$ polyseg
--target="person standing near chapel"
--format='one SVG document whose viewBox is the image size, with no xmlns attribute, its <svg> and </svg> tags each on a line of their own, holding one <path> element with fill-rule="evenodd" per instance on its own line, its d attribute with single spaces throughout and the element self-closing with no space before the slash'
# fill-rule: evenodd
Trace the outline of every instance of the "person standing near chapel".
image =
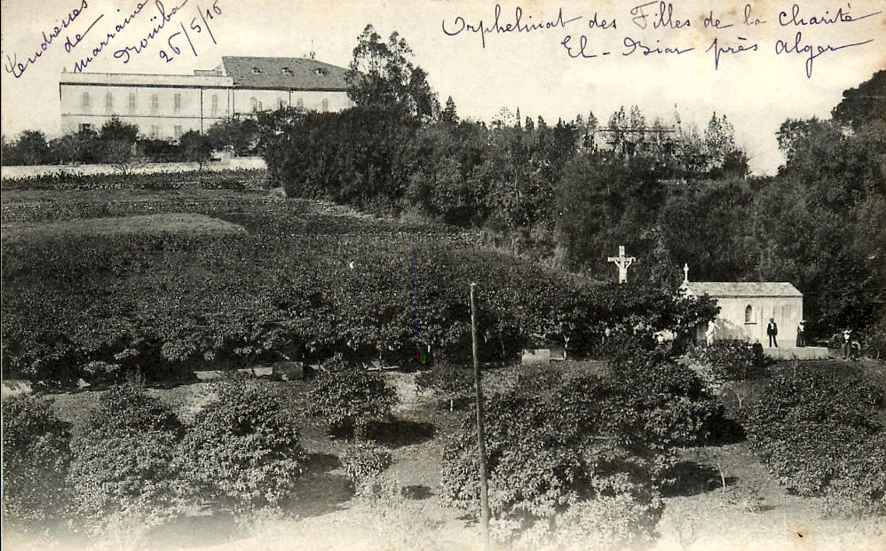
<svg viewBox="0 0 886 551">
<path fill-rule="evenodd" d="M 843 331 L 842 336 L 842 346 L 843 358 L 844 360 L 848 359 L 851 355 L 851 330 L 847 328 Z"/>
<path fill-rule="evenodd" d="M 769 322 L 767 326 L 767 333 L 769 340 L 769 348 L 773 347 L 778 348 L 777 337 L 778 332 L 778 328 L 774 318 L 770 318 Z"/>
<path fill-rule="evenodd" d="M 805 347 L 805 321 L 801 320 L 797 328 L 797 334 L 796 347 Z"/>
</svg>

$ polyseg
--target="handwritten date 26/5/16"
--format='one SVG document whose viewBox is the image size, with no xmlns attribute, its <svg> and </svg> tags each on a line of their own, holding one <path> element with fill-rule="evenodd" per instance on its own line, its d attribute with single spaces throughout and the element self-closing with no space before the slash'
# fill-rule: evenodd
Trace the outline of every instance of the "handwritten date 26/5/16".
<svg viewBox="0 0 886 551">
<path fill-rule="evenodd" d="M 170 34 L 167 40 L 168 49 L 164 48 L 159 51 L 159 57 L 167 63 L 173 62 L 182 52 L 183 41 L 185 41 L 196 58 L 198 54 L 191 37 L 189 30 L 194 33 L 202 34 L 205 29 L 214 45 L 218 45 L 209 23 L 217 16 L 221 16 L 223 12 L 219 5 L 219 0 L 215 0 L 210 9 L 202 9 L 198 4 L 197 9 L 198 14 L 192 18 L 188 27 L 186 28 L 184 23 L 178 23 L 181 30 Z"/>
</svg>

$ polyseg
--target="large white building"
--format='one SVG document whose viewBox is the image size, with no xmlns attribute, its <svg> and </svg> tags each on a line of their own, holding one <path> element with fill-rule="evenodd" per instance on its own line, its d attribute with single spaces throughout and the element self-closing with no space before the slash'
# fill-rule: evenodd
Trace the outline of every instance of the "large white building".
<svg viewBox="0 0 886 551">
<path fill-rule="evenodd" d="M 75 132 L 86 127 L 97 130 L 113 116 L 137 126 L 143 136 L 156 139 L 176 139 L 189 130 L 204 132 L 215 123 L 226 118 L 248 116 L 256 112 L 288 106 L 320 111 L 339 111 L 353 105 L 346 94 L 345 68 L 306 58 L 223 57 L 221 65 L 213 70 L 195 70 L 193 75 L 130 74 L 120 73 L 62 73 L 59 85 L 61 108 L 61 128 L 64 133 Z"/>
</svg>

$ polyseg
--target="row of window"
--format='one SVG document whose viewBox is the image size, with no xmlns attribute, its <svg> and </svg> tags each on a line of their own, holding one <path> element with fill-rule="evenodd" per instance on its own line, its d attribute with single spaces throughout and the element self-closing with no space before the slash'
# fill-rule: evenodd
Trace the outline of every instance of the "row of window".
<svg viewBox="0 0 886 551">
<path fill-rule="evenodd" d="M 128 108 L 129 112 L 133 112 L 137 110 L 137 94 L 131 91 L 128 96 Z M 173 95 L 173 113 L 180 113 L 182 106 L 182 94 L 177 93 Z M 81 99 L 81 107 L 85 110 L 91 109 L 92 101 L 91 95 L 87 92 L 83 92 Z M 150 97 L 150 108 L 152 113 L 158 112 L 160 105 L 160 99 L 158 94 L 152 94 Z M 210 101 L 210 111 L 213 116 L 218 114 L 219 99 L 217 94 L 212 94 Z M 114 95 L 109 92 L 105 94 L 105 110 L 112 113 L 114 109 Z M 261 101 L 254 97 L 250 97 L 250 106 L 252 112 L 263 111 L 263 105 Z M 329 102 L 327 98 L 323 98 L 321 103 L 322 109 L 324 112 L 329 110 Z M 287 104 L 285 100 L 281 98 L 277 102 L 277 108 L 284 108 Z M 302 98 L 297 98 L 297 108 L 304 108 L 304 102 Z"/>
<path fill-rule="evenodd" d="M 250 103 L 250 108 L 252 112 L 256 112 L 264 110 L 263 107 L 263 103 L 255 97 L 251 97 L 249 101 Z M 329 101 L 327 98 L 323 98 L 321 102 L 321 110 L 325 112 L 329 110 Z M 278 98 L 276 106 L 279 110 L 287 106 L 287 102 L 283 98 Z M 297 98 L 296 105 L 299 109 L 304 109 L 304 102 L 302 98 Z"/>
<path fill-rule="evenodd" d="M 91 109 L 92 100 L 91 95 L 87 92 L 83 92 L 81 98 L 81 107 L 85 110 Z M 132 112 L 137 110 L 137 94 L 131 91 L 128 95 L 128 110 Z M 152 94 L 150 97 L 150 106 L 152 114 L 159 111 L 160 99 L 158 94 Z M 182 104 L 182 94 L 178 93 L 173 95 L 173 112 L 177 113 L 181 112 Z M 110 112 L 114 110 L 114 95 L 109 92 L 105 94 L 105 107 L 106 111 Z M 218 115 L 219 99 L 217 94 L 211 95 L 211 105 L 210 110 L 212 115 Z"/>
</svg>

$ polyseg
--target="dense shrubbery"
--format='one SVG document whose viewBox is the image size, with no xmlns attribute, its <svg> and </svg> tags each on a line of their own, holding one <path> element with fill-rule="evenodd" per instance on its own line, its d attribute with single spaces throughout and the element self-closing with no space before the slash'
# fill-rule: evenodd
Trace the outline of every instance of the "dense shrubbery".
<svg viewBox="0 0 886 551">
<path fill-rule="evenodd" d="M 453 365 L 448 362 L 436 360 L 431 369 L 419 373 L 416 377 L 416 387 L 419 392 L 429 392 L 437 397 L 448 401 L 450 411 L 454 410 L 455 402 L 463 399 L 469 395 L 474 385 L 473 371 Z"/>
<path fill-rule="evenodd" d="M 90 175 L 70 174 L 59 172 L 55 174 L 29 178 L 6 178 L 2 180 L 2 191 L 25 190 L 79 191 L 137 190 L 170 191 L 189 189 L 252 191 L 264 190 L 267 186 L 267 171 L 260 169 L 239 169 L 233 170 L 206 172 L 190 171 L 173 173 L 119 174 L 102 174 Z"/>
<path fill-rule="evenodd" d="M 28 395 L 2 399 L 2 443 L 3 519 L 19 529 L 26 529 L 57 520 L 66 503 L 65 477 L 71 457 L 67 425 L 59 420 L 46 401 Z"/>
<path fill-rule="evenodd" d="M 130 543 L 138 540 L 151 529 L 206 504 L 228 510 L 244 519 L 260 510 L 276 510 L 294 496 L 294 482 L 305 470 L 305 453 L 300 445 L 296 420 L 288 408 L 286 396 L 273 385 L 249 380 L 215 384 L 212 388 L 212 400 L 197 415 L 192 425 L 184 426 L 170 408 L 133 385 L 114 386 L 100 395 L 96 407 L 68 440 L 67 426 L 58 420 L 45 402 L 32 397 L 3 399 L 3 439 L 4 522 L 11 522 L 18 529 L 51 527 L 51 523 L 68 520 L 72 529 L 99 536 L 123 535 Z M 368 478 L 384 457 L 362 456 L 352 461 L 356 478 Z"/>
<path fill-rule="evenodd" d="M 279 507 L 293 496 L 293 483 L 305 470 L 305 453 L 299 442 L 297 421 L 285 405 L 285 397 L 265 383 L 239 381 L 216 384 L 214 400 L 198 413 L 177 450 L 175 464 L 184 480 L 205 499 L 216 502 L 238 514 L 249 513 L 259 509 Z"/>
<path fill-rule="evenodd" d="M 368 424 L 375 421 L 382 421 L 390 416 L 393 408 L 397 403 L 397 395 L 395 389 L 388 385 L 380 373 L 367 371 L 362 365 L 348 364 L 335 360 L 326 364 L 315 380 L 308 396 L 309 413 L 322 418 L 334 429 L 352 429 L 357 438 L 364 436 Z"/>
<path fill-rule="evenodd" d="M 372 443 L 360 441 L 350 446 L 342 455 L 340 459 L 346 474 L 353 486 L 357 495 L 371 497 L 373 486 L 379 482 L 379 477 L 392 463 L 392 456 L 388 451 Z"/>
<path fill-rule="evenodd" d="M 68 479 L 73 494 L 72 511 L 76 525 L 92 533 L 101 533 L 109 526 L 122 524 L 146 528 L 166 522 L 181 513 L 185 494 L 175 470 L 172 466 L 176 445 L 184 430 L 172 411 L 134 386 L 114 387 L 101 396 L 98 407 L 74 436 L 71 445 L 73 456 Z"/>
<path fill-rule="evenodd" d="M 832 512 L 886 511 L 886 430 L 875 420 L 879 409 L 883 407 L 883 392 L 855 372 L 836 372 L 810 368 L 786 369 L 772 378 L 768 387 L 753 407 L 744 425 L 752 448 L 778 477 L 787 488 L 801 495 L 826 495 Z"/>
<path fill-rule="evenodd" d="M 711 301 L 684 299 L 653 289 L 634 286 L 596 286 L 587 281 L 457 242 L 460 236 L 439 229 L 420 239 L 421 226 L 397 225 L 306 213 L 297 203 L 276 210 L 236 215 L 210 212 L 245 224 L 253 233 L 227 236 L 168 235 L 80 236 L 75 238 L 3 241 L 2 317 L 4 368 L 40 382 L 63 384 L 87 375 L 82 368 L 95 360 L 119 365 L 122 372 L 141 370 L 149 380 L 185 374 L 204 364 L 238 367 L 284 358 L 322 360 L 337 352 L 356 360 L 382 359 L 403 366 L 414 362 L 416 349 L 429 347 L 458 363 L 468 359 L 470 316 L 466 292 L 470 282 L 480 281 L 478 302 L 483 361 L 515 359 L 522 349 L 544 339 L 566 344 L 571 353 L 594 353 L 609 325 L 629 334 L 669 328 L 684 336 L 715 313 Z"/>
<path fill-rule="evenodd" d="M 396 205 L 402 193 L 413 160 L 411 144 L 417 125 L 408 118 L 394 111 L 375 108 L 354 108 L 338 114 L 309 112 L 293 109 L 261 117 L 264 127 L 262 148 L 272 178 L 285 186 L 289 195 L 308 198 L 325 199 L 367 207 Z M 363 147 L 352 147 L 359 142 Z"/>
<path fill-rule="evenodd" d="M 235 119 L 230 117 L 215 124 L 204 134 L 192 130 L 185 133 L 177 140 L 151 138 L 139 135 L 138 126 L 124 122 L 116 115 L 106 121 L 99 131 L 88 129 L 72 132 L 48 141 L 42 131 L 26 130 L 14 140 L 8 141 L 4 138 L 2 145 L 2 161 L 4 166 L 97 163 L 121 165 L 136 160 L 150 162 L 171 162 L 194 161 L 201 162 L 207 159 L 212 150 L 228 149 L 239 155 L 254 154 L 258 136 L 257 122 L 250 118 Z"/>
<path fill-rule="evenodd" d="M 555 549 L 566 551 L 621 551 L 625 549 L 643 548 L 654 540 L 657 521 L 661 513 L 661 504 L 657 499 L 647 503 L 639 502 L 626 493 L 615 492 L 614 495 L 601 494 L 593 499 L 576 504 L 556 519 L 554 528 L 547 534 L 534 534 L 535 541 L 526 542 L 523 548 L 534 549 L 540 548 L 538 543 L 551 545 Z"/>
<path fill-rule="evenodd" d="M 709 436 L 722 416 L 722 409 L 718 402 L 705 388 L 702 380 L 688 368 L 676 362 L 661 351 L 646 352 L 629 347 L 610 362 L 609 368 L 614 394 L 612 399 L 616 409 L 623 412 L 618 417 L 619 427 L 627 434 L 636 433 L 655 436 L 651 441 L 654 445 L 664 449 L 703 443 Z"/>
<path fill-rule="evenodd" d="M 713 387 L 718 387 L 728 382 L 753 380 L 765 376 L 767 366 L 771 364 L 771 360 L 766 357 L 760 344 L 737 340 L 735 341 L 718 341 L 710 345 L 694 347 L 689 351 L 688 360 L 704 380 Z"/>
<path fill-rule="evenodd" d="M 407 108 L 384 92 L 389 84 L 402 85 L 410 52 L 386 53 L 382 45 L 362 43 L 353 53 L 372 74 L 370 89 L 351 95 L 357 105 L 341 112 L 317 114 L 288 109 L 264 115 L 259 122 L 263 154 L 273 177 L 295 195 L 325 198 L 369 208 L 407 211 L 454 224 L 484 228 L 509 243 L 513 250 L 565 268 L 611 275 L 606 259 L 620 242 L 643 261 L 632 268 L 632 279 L 674 288 L 680 283 L 679 265 L 689 261 L 697 281 L 791 281 L 806 294 L 807 337 L 820 338 L 848 326 L 865 333 L 883 317 L 882 305 L 869 297 L 881 297 L 886 281 L 881 261 L 885 240 L 877 222 L 886 215 L 886 200 L 881 160 L 886 147 L 886 126 L 870 104 L 853 110 L 850 120 L 786 120 L 775 135 L 787 160 L 775 177 L 748 177 L 749 159 L 736 141 L 733 126 L 724 114 L 713 113 L 703 130 L 682 121 L 677 112 L 673 119 L 648 119 L 638 107 L 620 108 L 605 121 L 588 112 L 553 124 L 504 109 L 488 123 L 459 119 L 451 100 L 444 111 Z M 863 87 L 882 90 L 886 71 L 879 71 Z M 853 91 L 849 91 L 835 111 L 845 112 Z M 434 93 L 423 88 L 422 98 Z"/>
<path fill-rule="evenodd" d="M 598 506 L 587 503 L 600 499 L 618 503 L 634 512 L 632 529 L 618 534 L 619 541 L 648 538 L 661 512 L 658 491 L 669 483 L 669 471 L 674 463 L 673 447 L 702 441 L 718 409 L 691 372 L 654 352 L 632 351 L 630 360 L 620 360 L 608 380 L 582 374 L 561 381 L 558 371 L 540 371 L 518 378 L 512 389 L 488 399 L 486 407 L 487 445 L 491 507 L 502 539 L 511 538 L 528 529 L 522 537 L 550 538 L 565 513 L 583 517 L 591 527 Z M 444 498 L 454 505 L 475 512 L 479 487 L 476 461 L 476 437 L 472 418 L 466 418 L 463 427 L 446 443 L 441 480 Z"/>
</svg>

